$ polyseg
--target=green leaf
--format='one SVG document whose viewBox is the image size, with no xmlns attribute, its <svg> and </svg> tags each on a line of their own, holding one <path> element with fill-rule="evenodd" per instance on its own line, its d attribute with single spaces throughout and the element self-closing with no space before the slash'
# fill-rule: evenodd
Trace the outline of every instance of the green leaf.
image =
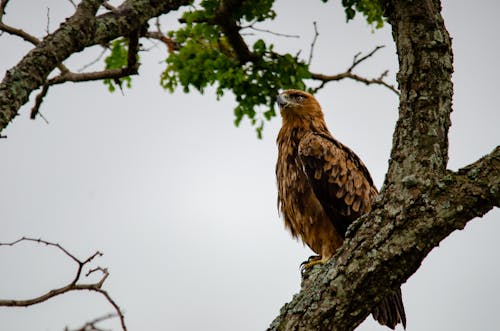
<svg viewBox="0 0 500 331">
<path fill-rule="evenodd" d="M 114 40 L 111 44 L 110 51 L 111 51 L 110 55 L 105 58 L 105 69 L 118 69 L 123 68 L 127 66 L 128 48 L 128 40 L 123 38 Z M 103 83 L 108 86 L 108 90 L 111 92 L 115 91 L 117 85 L 121 90 L 124 83 L 127 88 L 131 88 L 131 76 L 127 76 L 117 79 L 104 79 Z"/>
</svg>

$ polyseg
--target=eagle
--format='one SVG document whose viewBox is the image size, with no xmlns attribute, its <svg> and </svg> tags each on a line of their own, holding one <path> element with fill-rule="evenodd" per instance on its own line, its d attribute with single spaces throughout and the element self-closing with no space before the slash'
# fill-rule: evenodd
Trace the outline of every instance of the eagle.
<svg viewBox="0 0 500 331">
<path fill-rule="evenodd" d="M 282 119 L 282 126 L 277 137 L 278 155 L 276 170 L 278 193 L 278 209 L 284 220 L 285 226 L 291 233 L 293 237 L 298 238 L 308 246 L 317 254 L 304 263 L 306 269 L 318 264 L 322 264 L 329 260 L 342 245 L 349 225 L 362 215 L 370 211 L 372 203 L 378 193 L 370 174 L 363 162 L 353 151 L 334 138 L 327 128 L 322 110 L 317 100 L 310 94 L 304 91 L 290 89 L 278 94 L 277 101 Z M 406 318 L 400 288 L 382 300 L 380 304 L 372 309 L 372 315 L 381 324 L 394 329 L 399 322 L 406 328 Z"/>
</svg>

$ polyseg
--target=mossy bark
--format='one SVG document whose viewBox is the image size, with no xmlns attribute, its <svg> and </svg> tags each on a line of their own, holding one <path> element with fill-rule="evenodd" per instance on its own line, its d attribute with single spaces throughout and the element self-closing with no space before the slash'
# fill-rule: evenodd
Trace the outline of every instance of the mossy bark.
<svg viewBox="0 0 500 331">
<path fill-rule="evenodd" d="M 495 206 L 500 206 L 500 146 L 476 162 L 456 172 L 446 170 L 448 155 L 448 132 L 452 107 L 453 84 L 451 80 L 453 59 L 451 41 L 440 13 L 440 2 L 433 0 L 394 0 L 386 2 L 386 14 L 391 25 L 398 52 L 399 66 L 398 81 L 401 93 L 398 119 L 394 135 L 389 169 L 380 195 L 376 201 L 373 210 L 356 221 L 350 228 L 344 245 L 327 265 L 312 270 L 302 284 L 301 291 L 295 295 L 290 303 L 285 304 L 268 330 L 353 330 L 369 315 L 371 310 L 380 300 L 407 280 L 419 267 L 426 255 L 454 230 L 463 228 L 468 221 L 484 214 Z"/>
</svg>

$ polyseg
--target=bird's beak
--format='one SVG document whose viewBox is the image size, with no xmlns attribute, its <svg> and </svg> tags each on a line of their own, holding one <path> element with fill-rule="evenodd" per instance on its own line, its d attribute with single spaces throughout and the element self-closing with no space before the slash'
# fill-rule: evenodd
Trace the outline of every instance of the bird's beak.
<svg viewBox="0 0 500 331">
<path fill-rule="evenodd" d="M 279 107 L 282 108 L 287 104 L 287 100 L 286 99 L 283 95 L 284 94 L 279 94 L 276 101 Z"/>
</svg>

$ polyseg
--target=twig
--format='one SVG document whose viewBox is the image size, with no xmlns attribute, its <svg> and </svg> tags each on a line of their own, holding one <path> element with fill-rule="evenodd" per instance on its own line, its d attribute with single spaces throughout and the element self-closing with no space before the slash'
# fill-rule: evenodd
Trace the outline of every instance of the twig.
<svg viewBox="0 0 500 331">
<path fill-rule="evenodd" d="M 76 71 L 80 73 L 100 61 L 106 52 L 108 50 L 104 47 L 103 47 L 100 54 L 93 60 L 85 65 Z"/>
<path fill-rule="evenodd" d="M 70 330 L 70 329 L 66 327 L 64 331 L 104 331 L 104 329 L 102 329 L 96 326 L 98 323 L 117 317 L 118 315 L 114 313 L 111 313 L 104 315 L 87 322 L 83 325 L 82 326 L 75 329 Z"/>
<path fill-rule="evenodd" d="M 145 33 L 145 37 L 152 39 L 158 40 L 164 43 L 167 47 L 169 54 L 171 54 L 180 49 L 180 44 L 175 41 L 171 38 L 168 37 L 161 32 L 159 31 L 149 31 Z"/>
<path fill-rule="evenodd" d="M 39 109 L 43 101 L 43 100 L 47 93 L 49 88 L 49 86 L 48 84 L 44 84 L 40 93 L 36 96 L 35 103 L 32 109 L 31 108 L 30 118 L 34 120 L 39 113 Z"/>
<path fill-rule="evenodd" d="M 76 10 L 77 6 L 73 0 L 68 0 L 73 6 Z"/>
<path fill-rule="evenodd" d="M 310 65 L 312 61 L 314 48 L 319 34 L 317 27 L 317 23 L 315 20 L 313 23 L 314 28 L 314 32 L 315 32 L 313 40 L 311 44 L 311 47 L 308 62 L 307 64 Z"/>
<path fill-rule="evenodd" d="M 268 33 L 277 36 L 289 38 L 300 38 L 300 36 L 299 35 L 295 35 L 280 33 L 276 32 L 266 29 L 256 28 L 252 23 L 251 25 L 244 27 L 241 28 L 247 28 L 260 32 Z"/>
<path fill-rule="evenodd" d="M 47 7 L 47 15 L 46 13 L 47 18 L 46 29 L 46 33 L 49 34 L 50 26 L 50 9 L 51 8 Z"/>
<path fill-rule="evenodd" d="M 21 242 L 27 241 L 54 247 L 61 251 L 78 265 L 75 275 L 72 281 L 66 285 L 59 288 L 53 289 L 37 297 L 24 300 L 16 300 L 12 299 L 4 300 L 0 300 L 0 306 L 15 307 L 25 307 L 37 304 L 68 292 L 77 291 L 91 291 L 99 293 L 113 306 L 120 320 L 121 326 L 123 331 L 127 330 L 123 313 L 118 305 L 111 297 L 108 292 L 102 289 L 103 284 L 109 275 L 107 268 L 97 267 L 89 270 L 86 275 L 87 276 L 95 272 L 99 272 L 103 275 L 97 283 L 80 284 L 83 268 L 96 258 L 103 255 L 98 251 L 88 257 L 84 260 L 80 260 L 58 243 L 55 243 L 40 239 L 25 237 L 19 239 L 12 242 L 4 243 L 0 243 L 0 246 L 13 246 Z"/>
<path fill-rule="evenodd" d="M 348 68 L 347 72 L 351 72 L 356 66 L 367 59 L 371 57 L 379 50 L 385 47 L 385 45 L 378 45 L 380 46 L 376 46 L 371 52 L 364 56 L 360 58 L 357 58 L 363 53 L 359 52 L 354 56 L 352 65 Z"/>
</svg>

